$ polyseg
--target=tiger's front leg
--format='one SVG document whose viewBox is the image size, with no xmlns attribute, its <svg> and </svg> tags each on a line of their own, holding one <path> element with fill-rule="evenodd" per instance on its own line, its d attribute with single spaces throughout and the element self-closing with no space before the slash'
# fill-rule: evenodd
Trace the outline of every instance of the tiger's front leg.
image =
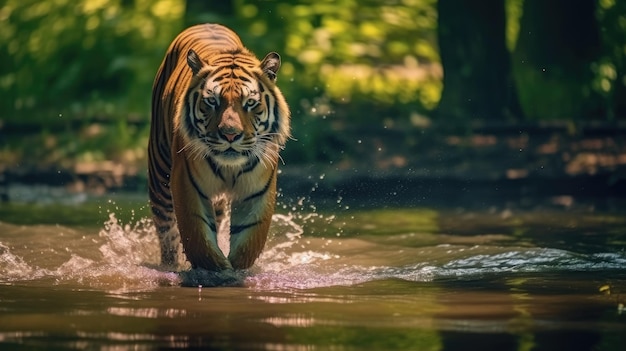
<svg viewBox="0 0 626 351">
<path fill-rule="evenodd" d="M 276 174 L 275 169 L 273 174 L 264 188 L 232 204 L 230 238 L 230 250 L 228 258 L 234 269 L 245 269 L 251 267 L 262 251 L 266 241 L 274 210 L 276 198 Z"/>
<path fill-rule="evenodd" d="M 179 231 L 185 254 L 187 258 L 194 268 L 198 267 L 213 271 L 220 271 L 234 268 L 219 248 L 217 238 L 218 225 L 215 212 L 214 205 L 209 197 L 198 189 L 198 185 L 194 184 L 193 177 L 188 173 L 190 169 L 189 165 L 184 165 L 189 161 L 184 160 L 180 162 L 174 162 L 173 167 L 172 178 L 177 177 L 178 181 L 172 181 L 172 192 L 175 212 Z"/>
</svg>

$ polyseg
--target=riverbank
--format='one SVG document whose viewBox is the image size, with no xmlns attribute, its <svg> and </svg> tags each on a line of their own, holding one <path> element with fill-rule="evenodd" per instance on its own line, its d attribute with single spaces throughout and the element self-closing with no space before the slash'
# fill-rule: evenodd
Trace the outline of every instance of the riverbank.
<svg viewBox="0 0 626 351">
<path fill-rule="evenodd" d="M 418 206 L 436 205 L 449 207 L 522 206 L 537 200 L 566 208 L 587 203 L 604 206 L 616 206 L 626 199 L 626 124 L 590 124 L 575 130 L 565 124 L 544 124 L 475 126 L 462 131 L 439 128 L 391 128 L 343 130 L 328 137 L 325 145 L 329 150 L 325 161 L 303 164 L 288 159 L 281 167 L 279 186 L 284 199 L 306 199 L 319 204 L 341 203 L 345 206 Z M 146 193 L 147 184 L 145 161 L 140 160 L 132 164 L 109 161 L 97 162 L 77 162 L 69 166 L 52 165 L 40 166 L 32 160 L 18 160 L 12 164 L 0 164 L 0 197 L 2 201 L 23 202 L 80 200 L 86 196 L 101 196 L 110 193 Z"/>
</svg>

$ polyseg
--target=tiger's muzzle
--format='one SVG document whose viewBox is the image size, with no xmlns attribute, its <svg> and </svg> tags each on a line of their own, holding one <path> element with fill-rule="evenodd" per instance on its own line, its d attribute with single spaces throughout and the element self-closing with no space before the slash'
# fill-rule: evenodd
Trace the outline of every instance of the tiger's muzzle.
<svg viewBox="0 0 626 351">
<path fill-rule="evenodd" d="M 218 131 L 221 137 L 231 143 L 238 139 L 242 137 L 244 130 L 242 122 L 238 112 L 234 110 L 232 106 L 228 106 L 222 114 L 220 122 L 218 126 Z"/>
<path fill-rule="evenodd" d="M 244 124 L 242 120 L 242 116 L 232 105 L 228 105 L 221 114 L 219 118 L 216 132 L 214 135 L 215 141 L 212 147 L 212 154 L 215 160 L 220 164 L 227 166 L 240 166 L 249 161 L 253 153 L 253 149 L 256 143 L 256 139 L 253 133 L 246 132 Z"/>
</svg>

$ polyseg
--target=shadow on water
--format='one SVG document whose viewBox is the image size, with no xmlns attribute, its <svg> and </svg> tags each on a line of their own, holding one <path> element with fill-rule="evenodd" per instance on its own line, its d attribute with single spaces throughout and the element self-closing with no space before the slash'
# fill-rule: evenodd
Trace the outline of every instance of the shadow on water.
<svg viewBox="0 0 626 351">
<path fill-rule="evenodd" d="M 291 350 L 419 350 L 480 349 L 515 350 L 619 350 L 626 340 L 626 218 L 623 213 L 545 208 L 526 210 L 513 209 L 397 208 L 356 208 L 339 199 L 319 210 L 309 199 L 281 200 L 266 248 L 253 268 L 242 272 L 214 273 L 190 269 L 184 261 L 175 273 L 158 268 L 159 247 L 143 198 L 119 197 L 114 200 L 91 199 L 76 205 L 3 203 L 0 209 L 0 346 L 12 349 L 125 349 L 183 348 Z"/>
</svg>

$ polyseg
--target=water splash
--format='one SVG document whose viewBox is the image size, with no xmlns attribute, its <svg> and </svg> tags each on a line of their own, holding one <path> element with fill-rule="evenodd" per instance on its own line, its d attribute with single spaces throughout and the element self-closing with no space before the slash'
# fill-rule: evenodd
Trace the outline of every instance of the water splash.
<svg viewBox="0 0 626 351">
<path fill-rule="evenodd" d="M 59 285 L 64 284 L 78 284 L 86 288 L 103 289 L 113 291 L 145 290 L 164 285 L 177 285 L 180 281 L 178 275 L 174 273 L 161 271 L 155 268 L 159 249 L 157 239 L 151 224 L 146 220 L 141 220 L 133 226 L 121 225 L 113 213 L 97 235 L 82 232 L 59 226 L 16 226 L 0 222 L 0 228 L 4 242 L 0 242 L 0 283 L 18 283 L 40 281 Z M 48 246 L 44 251 L 41 246 Z"/>
<path fill-rule="evenodd" d="M 132 226 L 128 224 L 123 224 L 119 222 L 113 213 L 110 213 L 108 222 L 105 222 L 104 227 L 99 233 L 100 238 L 103 238 L 105 242 L 99 249 L 103 256 L 104 261 L 111 264 L 134 265 L 151 265 L 155 266 L 159 264 L 160 255 L 158 239 L 151 221 L 146 218 L 140 220 Z"/>
<path fill-rule="evenodd" d="M 526 272 L 617 270 L 626 268 L 626 252 L 582 254 L 548 248 L 482 245 L 455 245 L 445 244 L 423 247 L 398 246 L 398 241 L 375 242 L 362 239 L 341 237 L 341 230 L 331 226 L 334 216 L 325 216 L 297 208 L 298 211 L 275 215 L 266 248 L 252 269 L 246 271 L 217 273 L 183 268 L 177 272 L 170 272 L 158 267 L 160 257 L 158 240 L 150 219 L 141 219 L 133 224 L 122 224 L 113 213 L 98 232 L 91 232 L 58 226 L 18 226 L 0 223 L 0 283 L 11 284 L 30 282 L 77 285 L 81 287 L 118 292 L 151 290 L 161 286 L 213 286 L 218 285 L 245 286 L 257 289 L 307 289 L 341 285 L 348 286 L 377 280 L 394 279 L 416 282 L 430 281 L 436 279 L 465 279 L 490 274 L 504 274 Z M 313 237 L 306 225 L 314 222 L 329 231 Z"/>
<path fill-rule="evenodd" d="M 36 279 L 42 276 L 37 274 L 37 270 L 25 262 L 23 258 L 11 252 L 10 248 L 4 244 L 0 242 L 0 276 L 4 282 L 19 279 L 24 276 L 30 276 Z"/>
</svg>

